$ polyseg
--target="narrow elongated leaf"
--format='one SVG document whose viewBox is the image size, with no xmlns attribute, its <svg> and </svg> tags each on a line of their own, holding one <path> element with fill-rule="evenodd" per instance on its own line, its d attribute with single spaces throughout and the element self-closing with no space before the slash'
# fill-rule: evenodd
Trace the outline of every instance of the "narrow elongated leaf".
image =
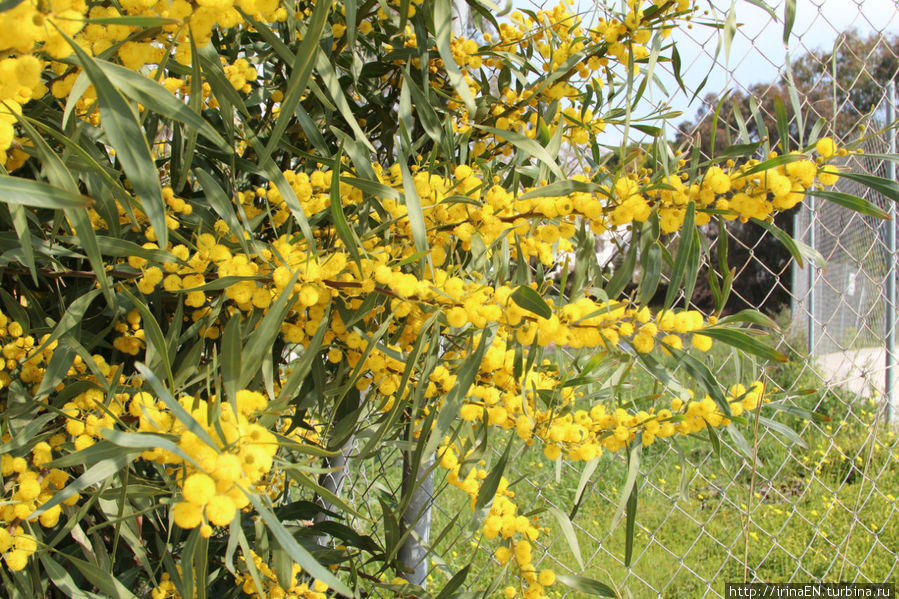
<svg viewBox="0 0 899 599">
<path fill-rule="evenodd" d="M 236 313 L 229 320 L 223 332 L 220 358 L 221 362 L 222 382 L 227 396 L 232 402 L 236 402 L 236 398 L 241 367 L 242 342 L 240 322 L 242 314 Z"/>
<path fill-rule="evenodd" d="M 800 268 L 804 268 L 804 258 L 810 258 L 819 268 L 823 268 L 825 261 L 817 250 L 795 239 L 774 224 L 751 217 L 751 221 L 765 229 L 781 242 L 799 264 Z"/>
<path fill-rule="evenodd" d="M 789 46 L 789 38 L 795 22 L 796 14 L 796 0 L 785 0 L 784 9 L 784 19 L 783 42 L 785 46 Z"/>
<path fill-rule="evenodd" d="M 555 506 L 551 506 L 547 509 L 556 519 L 571 552 L 581 569 L 585 568 L 576 534 L 572 523 L 567 514 Z"/>
<path fill-rule="evenodd" d="M 402 148 L 402 142 L 400 141 L 397 146 L 400 157 L 399 163 L 402 175 L 404 192 L 403 196 L 406 207 L 415 245 L 417 251 L 424 254 L 429 252 L 426 224 L 420 200 Z"/>
<path fill-rule="evenodd" d="M 765 359 L 780 362 L 787 362 L 789 358 L 769 345 L 764 343 L 742 331 L 729 328 L 707 327 L 700 331 L 702 334 L 727 344 L 744 352 L 759 356 Z"/>
<path fill-rule="evenodd" d="M 759 423 L 769 429 L 785 436 L 793 443 L 803 448 L 807 448 L 807 445 L 797 432 L 784 424 L 759 415 Z"/>
<path fill-rule="evenodd" d="M 510 436 L 503 454 L 485 478 L 478 493 L 475 503 L 475 510 L 483 510 L 488 509 L 492 504 L 506 468 L 515 436 Z"/>
<path fill-rule="evenodd" d="M 243 350 L 241 371 L 238 385 L 239 389 L 245 388 L 259 370 L 263 360 L 263 353 L 271 353 L 273 344 L 279 333 L 281 325 L 290 307 L 293 294 L 293 288 L 300 274 L 299 268 L 294 274 L 276 301 L 271 304 L 267 313 L 249 338 Z"/>
<path fill-rule="evenodd" d="M 610 597 L 614 598 L 620 596 L 609 586 L 589 578 L 580 576 L 564 574 L 556 574 L 556 581 L 576 591 L 603 597 Z"/>
<path fill-rule="evenodd" d="M 263 159 L 267 159 L 271 155 L 291 120 L 305 92 L 308 80 L 320 50 L 319 43 L 330 11 L 331 3 L 327 2 L 316 2 L 311 17 L 307 20 L 302 43 L 298 45 L 296 54 L 293 58 L 291 69 L 279 115 L 264 151 Z M 260 24 L 264 28 L 268 29 L 264 24 Z"/>
<path fill-rule="evenodd" d="M 519 196 L 520 201 L 535 198 L 567 196 L 577 192 L 592 193 L 606 196 L 610 195 L 607 189 L 598 184 L 574 180 L 561 180 L 531 190 Z"/>
<path fill-rule="evenodd" d="M 605 286 L 605 292 L 609 298 L 616 298 L 623 291 L 627 284 L 631 281 L 636 264 L 637 254 L 637 243 L 632 241 L 623 261 L 616 269 L 608 282 Z"/>
<path fill-rule="evenodd" d="M 75 557 L 65 552 L 59 554 L 64 557 L 76 567 L 80 572 L 90 583 L 98 588 L 105 597 L 124 599 L 138 599 L 122 582 L 117 579 L 109 572 L 87 561 Z"/>
<path fill-rule="evenodd" d="M 695 202 L 690 201 L 686 208 L 684 220 L 680 235 L 676 257 L 671 273 L 664 303 L 666 309 L 670 308 L 673 304 L 681 285 L 689 259 L 689 255 L 693 248 L 692 238 L 696 233 L 694 224 L 695 220 Z"/>
<path fill-rule="evenodd" d="M 100 292 L 97 288 L 86 293 L 74 301 L 70 304 L 50 335 L 34 353 L 40 352 L 51 343 L 59 339 L 78 325 L 83 320 L 88 309 L 93 301 Z"/>
<path fill-rule="evenodd" d="M 840 177 L 852 180 L 862 184 L 886 196 L 895 202 L 899 202 L 899 185 L 896 181 L 868 174 L 848 172 L 840 172 Z"/>
<path fill-rule="evenodd" d="M 454 58 L 450 44 L 452 35 L 452 0 L 436 0 L 433 4 L 433 17 L 434 31 L 438 52 L 444 63 L 449 81 L 456 90 L 471 116 L 475 115 L 476 109 L 475 101 L 468 84 L 465 80 L 459 67 Z"/>
<path fill-rule="evenodd" d="M 626 509 L 625 544 L 625 558 L 624 562 L 626 567 L 630 567 L 633 554 L 634 539 L 636 518 L 638 491 L 639 485 L 633 485 L 631 492 L 627 502 Z"/>
<path fill-rule="evenodd" d="M 332 174 L 330 193 L 330 213 L 336 230 L 339 236 L 362 273 L 361 258 L 359 251 L 359 243 L 354 233 L 348 223 L 344 212 L 340 190 L 340 159 L 342 152 L 338 152 L 337 158 L 335 161 L 335 169 Z"/>
<path fill-rule="evenodd" d="M 526 285 L 521 285 L 509 296 L 517 305 L 524 309 L 545 319 L 549 319 L 552 315 L 552 310 L 543 298 L 533 289 Z"/>
<path fill-rule="evenodd" d="M 648 304 L 656 292 L 661 276 L 661 269 L 662 263 L 661 248 L 656 241 L 648 247 L 647 251 L 643 253 L 641 262 L 642 272 L 637 295 L 637 300 L 639 304 L 644 305 Z"/>
<path fill-rule="evenodd" d="M 482 332 L 477 348 L 472 352 L 459 369 L 456 380 L 446 397 L 444 405 L 439 412 L 423 455 L 432 455 L 448 430 L 453 422 L 457 419 L 464 398 L 474 381 L 477 374 L 487 348 L 491 345 L 495 330 Z"/>
<path fill-rule="evenodd" d="M 557 177 L 561 179 L 565 178 L 557 162 L 550 154 L 547 149 L 534 140 L 518 132 L 478 125 L 474 125 L 479 129 L 489 133 L 508 142 L 529 156 L 535 158 L 547 166 L 552 173 Z"/>
<path fill-rule="evenodd" d="M 132 449 L 140 449 L 144 450 L 159 449 L 163 449 L 177 455 L 186 461 L 191 463 L 198 468 L 202 468 L 192 457 L 170 440 L 158 435 L 143 433 L 130 433 L 112 429 L 101 429 L 100 434 L 115 445 Z"/>
<path fill-rule="evenodd" d="M 109 306 L 113 307 L 115 302 L 111 285 L 106 272 L 106 265 L 101 256 L 101 251 L 92 225 L 86 210 L 81 209 L 66 210 L 66 216 L 74 227 L 75 233 L 87 255 L 93 271 Z"/>
<path fill-rule="evenodd" d="M 146 359 L 149 367 L 154 369 L 160 367 L 170 385 L 174 388 L 174 380 L 171 361 L 168 352 L 168 346 L 163 333 L 155 317 L 146 304 L 135 297 L 127 291 L 121 290 L 123 294 L 131 300 L 135 308 L 140 312 L 143 326 L 148 344 Z"/>
<path fill-rule="evenodd" d="M 93 17 L 84 19 L 85 24 L 93 24 L 115 26 L 124 26 L 146 28 L 150 28 L 161 27 L 167 25 L 176 25 L 181 24 L 181 20 L 155 16 L 146 16 L 127 15 L 115 17 Z"/>
<path fill-rule="evenodd" d="M 93 464 L 80 476 L 64 488 L 56 493 L 45 503 L 40 506 L 28 516 L 28 521 L 33 521 L 46 511 L 87 488 L 104 481 L 127 466 L 139 455 L 139 451 L 124 452 L 119 449 L 111 456 Z"/>
<path fill-rule="evenodd" d="M 468 564 L 454 575 L 450 580 L 445 583 L 435 599 L 449 599 L 454 596 L 455 591 L 463 584 L 471 568 L 471 564 Z"/>
<path fill-rule="evenodd" d="M 774 106 L 777 126 L 780 139 L 781 149 L 782 153 L 785 154 L 789 151 L 790 142 L 789 135 L 789 124 L 785 106 L 782 99 L 778 96 L 774 98 Z"/>
<path fill-rule="evenodd" d="M 231 152 L 231 147 L 217 131 L 203 118 L 159 83 L 135 71 L 113 63 L 97 59 L 96 64 L 121 93 L 132 100 L 161 115 L 183 123 L 195 129 L 225 152 Z"/>
<path fill-rule="evenodd" d="M 235 212 L 231 201 L 224 191 L 213 177 L 203 169 L 197 168 L 194 171 L 205 193 L 206 200 L 212 208 L 222 219 L 228 227 L 231 232 L 235 234 L 242 246 L 245 252 L 249 252 L 246 239 L 243 234 L 238 233 L 249 229 L 241 224 Z"/>
<path fill-rule="evenodd" d="M 269 529 L 282 547 L 290 556 L 305 572 L 328 585 L 332 589 L 338 593 L 351 597 L 356 596 L 344 583 L 333 575 L 330 570 L 322 565 L 306 550 L 294 538 L 284 527 L 276 516 L 266 507 L 262 503 L 257 494 L 250 492 L 246 492 L 248 498 Z"/>
<path fill-rule="evenodd" d="M 414 102 L 415 112 L 426 134 L 437 144 L 443 143 L 443 131 L 441 127 L 441 122 L 424 92 L 414 81 L 407 67 L 403 72 L 404 78 L 403 86 L 408 89 Z"/>
<path fill-rule="evenodd" d="M 737 313 L 721 317 L 717 324 L 725 324 L 735 322 L 742 322 L 761 326 L 777 330 L 779 328 L 777 324 L 774 320 L 758 311 L 753 309 L 744 309 Z"/>
<path fill-rule="evenodd" d="M 152 225 L 157 237 L 159 247 L 165 248 L 168 244 L 168 229 L 166 223 L 166 211 L 158 171 L 137 117 L 132 108 L 93 58 L 86 53 L 79 45 L 66 36 L 67 40 L 77 56 L 80 64 L 96 90 L 102 128 L 111 146 L 116 150 L 116 154 L 133 188 L 143 210 Z"/>
<path fill-rule="evenodd" d="M 152 371 L 144 364 L 138 362 L 134 365 L 138 371 L 150 385 L 158 399 L 162 400 L 173 414 L 183 425 L 211 448 L 219 452 L 219 446 L 213 439 L 202 425 L 196 421 L 193 417 L 171 394 L 162 384 Z"/>
<path fill-rule="evenodd" d="M 48 184 L 33 180 L 23 179 L 6 175 L 0 175 L 0 201 L 10 204 L 19 204 L 32 207 L 56 209 L 83 208 L 90 206 L 92 202 L 85 196 L 73 193 Z"/>
</svg>

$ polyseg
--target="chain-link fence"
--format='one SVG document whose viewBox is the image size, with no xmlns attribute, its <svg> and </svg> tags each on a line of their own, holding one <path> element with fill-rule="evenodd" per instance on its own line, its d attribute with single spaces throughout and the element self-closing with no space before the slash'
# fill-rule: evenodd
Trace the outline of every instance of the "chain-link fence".
<svg viewBox="0 0 899 599">
<path fill-rule="evenodd" d="M 813 581 L 896 582 L 899 577 L 899 448 L 889 425 L 890 357 L 894 356 L 896 238 L 892 224 L 815 199 L 788 217 L 785 227 L 811 248 L 801 269 L 766 230 L 745 228 L 731 236 L 730 264 L 751 286 L 734 289 L 730 309 L 750 306 L 775 316 L 784 329 L 780 348 L 793 359 L 785 365 L 760 365 L 720 351 L 707 360 L 723 384 L 760 377 L 776 400 L 785 404 L 785 428 L 760 431 L 758 462 L 754 467 L 725 435 L 718 455 L 703 440 L 651 446 L 642 457 L 633 557 L 629 566 L 624 564 L 625 526 L 612 526 L 628 466 L 625 454 L 607 454 L 587 473 L 583 464 L 514 455 L 507 474 L 521 505 L 543 512 L 544 533 L 537 540 L 536 565 L 605 581 L 623 596 L 679 598 L 722 597 L 726 581 L 808 582 Z M 777 94 L 806 117 L 791 117 L 791 148 L 804 144 L 812 132 L 834 136 L 842 144 L 865 138 L 860 146 L 869 156 L 895 151 L 895 141 L 881 131 L 895 119 L 895 98 L 888 93 L 899 64 L 899 20 L 894 2 L 832 2 L 797 1 L 797 19 L 790 36 L 789 53 L 771 50 L 770 39 L 781 41 L 784 5 L 773 5 L 769 15 L 756 2 L 736 4 L 737 26 L 728 56 L 721 48 L 719 28 L 696 26 L 680 46 L 696 46 L 693 55 L 682 50 L 681 76 L 688 88 L 669 97 L 673 105 L 691 95 L 711 66 L 729 75 L 718 82 L 733 92 L 722 115 L 732 107 L 749 111 L 739 119 L 719 118 L 720 143 L 746 143 L 764 138 L 764 122 L 775 130 L 771 101 Z M 433 481 L 425 475 L 428 525 L 408 532 L 409 543 L 426 551 L 414 554 L 418 575 L 435 592 L 457 572 L 460 564 L 474 563 L 464 585 L 485 588 L 503 570 L 470 522 L 469 498 L 447 486 L 438 467 Z M 350 523 L 366 534 L 365 521 L 381 522 L 384 504 L 394 510 L 403 484 L 403 451 L 398 449 L 365 461 L 348 460 L 339 495 L 366 516 Z M 880 157 L 849 158 L 845 167 L 896 179 L 893 165 Z M 692 139 L 709 123 L 719 95 L 704 99 L 695 121 L 681 126 L 681 136 Z M 895 215 L 891 201 L 845 179 L 836 189 L 865 198 Z M 790 415 L 791 406 L 815 412 L 816 420 Z M 582 592 L 555 588 L 556 596 L 581 597 Z M 406 509 L 412 520 L 424 512 L 420 504 Z M 694 307 L 710 311 L 699 292 Z M 758 82 L 760 70 L 771 71 L 771 80 Z M 721 92 L 712 79 L 704 91 Z"/>
</svg>

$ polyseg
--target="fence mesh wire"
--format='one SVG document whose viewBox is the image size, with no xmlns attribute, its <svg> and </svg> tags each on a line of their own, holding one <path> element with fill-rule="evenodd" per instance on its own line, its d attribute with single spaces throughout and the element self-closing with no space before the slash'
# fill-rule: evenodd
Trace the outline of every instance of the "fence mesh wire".
<svg viewBox="0 0 899 599">
<path fill-rule="evenodd" d="M 887 276 L 895 276 L 896 255 L 887 245 L 889 223 L 817 199 L 796 211 L 792 233 L 824 258 L 826 265 L 760 262 L 761 249 L 779 243 L 764 231 L 731 239 L 737 277 L 758 276 L 755 293 L 733 291 L 745 304 L 773 314 L 779 308 L 773 298 L 788 298 L 778 317 L 784 328 L 781 349 L 793 359 L 784 366 L 745 365 L 726 355 L 714 362 L 722 383 L 759 376 L 784 404 L 816 411 L 821 420 L 794 418 L 787 423 L 798 433 L 761 431 L 758 468 L 740 456 L 730 437 L 722 436 L 720 457 L 705 443 L 652 446 L 642 459 L 635 543 L 631 567 L 624 566 L 624 529 L 611 526 L 626 470 L 626 455 L 605 455 L 592 476 L 572 522 L 580 556 L 576 556 L 561 524 L 549 514 L 570 513 L 584 466 L 525 456 L 511 460 L 508 477 L 525 505 L 549 509 L 541 517 L 547 528 L 538 540 L 538 566 L 586 576 L 609 583 L 625 597 L 723 597 L 725 581 L 806 582 L 810 581 L 895 582 L 899 576 L 899 448 L 889 425 L 884 373 L 888 321 Z M 893 119 L 887 92 L 899 49 L 894 48 L 897 6 L 889 2 L 798 1 L 799 18 L 790 38 L 791 59 L 801 55 L 810 74 L 794 99 L 806 116 L 802 124 L 793 115 L 792 132 L 805 135 L 819 116 L 827 119 L 822 134 L 833 134 L 840 143 L 858 140 L 860 123 L 867 126 L 861 148 L 869 155 L 890 151 L 890 139 L 880 131 Z M 700 81 L 711 66 L 729 75 L 723 81 L 733 90 L 755 98 L 763 114 L 766 110 L 761 95 L 785 93 L 784 78 L 795 74 L 768 44 L 783 32 L 783 5 L 775 5 L 771 16 L 749 3 L 736 4 L 738 25 L 729 57 L 718 51 L 718 30 L 696 27 L 684 34 L 699 50 L 681 66 L 684 81 Z M 438 467 L 431 507 L 428 586 L 436 592 L 465 562 L 474 561 L 465 585 L 482 589 L 502 570 L 469 522 L 468 499 L 447 486 Z M 350 522 L 366 533 L 366 521 L 381 521 L 380 501 L 398 501 L 402 472 L 402 453 L 398 450 L 361 462 L 348 461 L 340 496 L 366 516 Z M 864 156 L 847 159 L 845 168 L 885 176 L 893 173 L 882 159 Z M 844 178 L 836 189 L 865 198 L 887 211 L 890 200 Z M 779 71 L 769 84 L 754 83 L 750 70 L 764 60 Z M 821 57 L 830 52 L 849 56 L 855 72 L 838 72 L 841 63 Z M 699 112 L 710 118 L 717 98 L 708 98 Z M 581 597 L 581 592 L 556 589 L 556 597 Z M 852 42 L 879 34 L 887 36 L 867 45 Z M 735 125 L 724 132 L 739 143 L 740 131 Z M 702 125 L 701 119 L 683 130 L 688 137 Z M 755 16 L 743 27 L 741 9 Z"/>
</svg>

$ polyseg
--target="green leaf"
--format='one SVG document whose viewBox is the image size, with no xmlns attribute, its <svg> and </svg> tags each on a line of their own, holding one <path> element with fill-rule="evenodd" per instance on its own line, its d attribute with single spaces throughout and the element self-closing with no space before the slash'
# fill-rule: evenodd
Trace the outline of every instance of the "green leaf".
<svg viewBox="0 0 899 599">
<path fill-rule="evenodd" d="M 17 204 L 41 208 L 59 209 L 84 208 L 92 204 L 90 198 L 61 189 L 42 182 L 5 175 L 0 175 L 0 201 L 10 204 Z"/>
<path fill-rule="evenodd" d="M 520 133 L 496 128 L 478 125 L 473 126 L 510 143 L 529 156 L 535 158 L 547 166 L 552 173 L 561 180 L 565 178 L 558 164 L 548 151 L 536 141 Z"/>
<path fill-rule="evenodd" d="M 624 562 L 626 567 L 630 567 L 632 561 L 634 540 L 637 506 L 639 485 L 634 484 L 627 502 L 626 509 L 625 544 L 625 558 Z"/>
<path fill-rule="evenodd" d="M 799 154 L 784 154 L 764 161 L 748 169 L 745 172 L 741 172 L 737 178 L 749 177 L 758 173 L 773 169 L 786 164 L 809 159 L 805 155 Z"/>
<path fill-rule="evenodd" d="M 780 329 L 774 320 L 755 309 L 745 309 L 736 313 L 719 318 L 718 324 L 726 324 L 734 322 L 742 322 L 761 326 L 777 330 Z"/>
<path fill-rule="evenodd" d="M 401 142 L 396 146 L 400 157 L 399 162 L 402 175 L 404 192 L 403 196 L 407 211 L 416 250 L 421 253 L 425 254 L 429 252 L 426 224 L 420 200 L 413 179 L 409 170 L 405 154 Z"/>
<path fill-rule="evenodd" d="M 567 514 L 555 506 L 551 506 L 547 509 L 556 519 L 571 552 L 582 571 L 585 567 L 573 525 Z"/>
<path fill-rule="evenodd" d="M 536 315 L 545 319 L 549 319 L 552 315 L 552 311 L 550 307 L 537 291 L 526 285 L 520 285 L 509 297 L 520 307 L 531 312 Z"/>
<path fill-rule="evenodd" d="M 540 187 L 531 190 L 519 196 L 518 200 L 524 200 L 536 198 L 568 196 L 573 193 L 580 192 L 598 194 L 608 196 L 609 191 L 598 184 L 573 180 L 562 180 Z"/>
<path fill-rule="evenodd" d="M 796 0 L 785 0 L 784 9 L 784 19 L 783 40 L 784 46 L 789 46 L 789 38 L 795 22 L 796 14 Z"/>
<path fill-rule="evenodd" d="M 84 578 L 94 586 L 106 597 L 128 599 L 137 599 L 137 597 L 124 585 L 110 573 L 89 562 L 77 558 L 61 551 L 60 555 L 67 559 L 80 571 Z M 59 495 L 57 494 L 54 499 Z"/>
<path fill-rule="evenodd" d="M 448 430 L 453 422 L 456 421 L 464 398 L 473 383 L 478 372 L 487 348 L 491 345 L 495 330 L 484 330 L 481 335 L 477 348 L 468 356 L 459 369 L 455 382 L 446 396 L 445 402 L 439 412 L 423 455 L 432 455 Z"/>
<path fill-rule="evenodd" d="M 106 265 L 102 259 L 100 247 L 94 230 L 86 210 L 81 209 L 65 210 L 70 223 L 74 226 L 76 235 L 85 251 L 108 305 L 112 308 L 114 301 L 113 290 L 106 272 Z"/>
<path fill-rule="evenodd" d="M 316 2 L 311 17 L 307 20 L 302 42 L 298 45 L 296 54 L 293 58 L 291 69 L 279 115 L 271 134 L 269 141 L 264 150 L 263 160 L 268 159 L 276 147 L 290 122 L 306 90 L 308 80 L 320 50 L 319 43 L 326 24 L 331 5 L 329 2 Z M 262 25 L 266 30 L 268 26 Z"/>
<path fill-rule="evenodd" d="M 781 147 L 781 153 L 786 154 L 789 150 L 790 143 L 789 128 L 789 123 L 784 104 L 779 95 L 774 98 L 774 105 L 776 120 Z"/>
<path fill-rule="evenodd" d="M 723 393 L 716 377 L 712 373 L 708 366 L 704 363 L 688 353 L 666 345 L 666 347 L 700 385 L 712 398 L 725 416 L 732 417 L 730 406 Z"/>
<path fill-rule="evenodd" d="M 635 438 L 631 443 L 628 456 L 627 474 L 619 496 L 619 500 L 612 521 L 612 529 L 616 528 L 625 514 L 631 497 L 632 491 L 635 487 L 640 468 L 642 452 L 642 435 L 638 431 Z"/>
<path fill-rule="evenodd" d="M 218 146 L 222 150 L 229 153 L 233 150 L 222 136 L 203 118 L 156 81 L 128 68 L 109 62 L 97 59 L 96 64 L 120 92 L 132 100 L 161 115 L 180 122 L 194 129 Z"/>
<path fill-rule="evenodd" d="M 838 176 L 855 181 L 864 185 L 875 191 L 884 195 L 896 202 L 899 202 L 899 184 L 895 181 L 872 175 L 850 172 L 840 172 Z"/>
<path fill-rule="evenodd" d="M 707 327 L 697 332 L 722 342 L 744 352 L 759 356 L 764 359 L 782 362 L 787 362 L 788 358 L 783 354 L 772 347 L 747 334 L 743 331 L 729 328 Z"/>
<path fill-rule="evenodd" d="M 804 263 L 803 258 L 810 258 L 819 268 L 823 268 L 826 262 L 822 256 L 813 248 L 795 239 L 774 224 L 769 222 L 760 220 L 756 218 L 750 218 L 751 221 L 765 229 L 781 242 L 789 252 L 796 260 L 800 268 L 804 268 Z"/>
<path fill-rule="evenodd" d="M 41 505 L 27 517 L 28 521 L 33 521 L 46 511 L 76 494 L 94 485 L 105 481 L 118 472 L 129 465 L 141 452 L 124 452 L 117 448 L 115 453 L 109 457 L 95 463 L 91 466 L 80 476 L 64 488 L 56 493 L 45 503 Z"/>
<path fill-rule="evenodd" d="M 80 64 L 96 90 L 102 128 L 135 192 L 141 206 L 156 233 L 158 246 L 164 249 L 168 244 L 168 229 L 166 223 L 166 211 L 158 171 L 136 114 L 122 95 L 116 88 L 95 60 L 84 51 L 81 46 L 60 32 L 67 40 L 77 56 Z"/>
<path fill-rule="evenodd" d="M 323 582 L 336 592 L 349 597 L 358 596 L 353 592 L 340 580 L 335 577 L 328 568 L 321 565 L 307 550 L 303 548 L 287 530 L 273 513 L 263 505 L 259 498 L 255 493 L 244 491 L 257 512 L 261 517 L 280 545 L 305 572 L 316 579 Z"/>
<path fill-rule="evenodd" d="M 681 230 L 677 253 L 671 273 L 664 303 L 665 310 L 670 308 L 673 304 L 681 285 L 693 246 L 692 238 L 696 234 L 694 222 L 695 222 L 695 201 L 690 201 L 686 208 L 683 226 Z M 695 261 L 698 263 L 698 257 Z"/>
<path fill-rule="evenodd" d="M 637 244 L 633 239 L 622 263 L 618 266 L 610 279 L 606 284 L 604 290 L 609 298 L 617 298 L 631 280 L 636 266 L 637 252 Z"/>
<path fill-rule="evenodd" d="M 456 90 L 465 105 L 471 118 L 476 114 L 476 108 L 475 101 L 468 84 L 465 80 L 459 67 L 455 61 L 450 45 L 452 34 L 452 24 L 453 20 L 451 6 L 453 0 L 436 0 L 433 4 L 433 22 L 435 38 L 439 55 L 443 62 L 449 81 Z"/>
<path fill-rule="evenodd" d="M 786 436 L 791 442 L 805 449 L 808 447 L 804 440 L 792 429 L 784 424 L 759 415 L 759 423 L 768 429 Z"/>
<path fill-rule="evenodd" d="M 443 131 L 440 120 L 435 112 L 433 107 L 423 91 L 414 81 L 407 67 L 403 72 L 404 80 L 403 84 L 409 91 L 414 102 L 415 112 L 426 134 L 438 145 L 444 143 Z"/>
<path fill-rule="evenodd" d="M 218 184 L 214 177 L 201 168 L 195 168 L 194 172 L 204 192 L 207 202 L 225 223 L 231 232 L 235 234 L 244 251 L 249 254 L 247 242 L 244 235 L 239 233 L 250 229 L 241 224 L 233 208 L 232 202 L 225 192 Z"/>
<path fill-rule="evenodd" d="M 152 371 L 144 364 L 137 362 L 134 366 L 143 377 L 145 381 L 149 383 L 158 399 L 162 400 L 173 414 L 189 431 L 193 433 L 202 441 L 215 451 L 219 451 L 219 446 L 213 439 L 206 430 L 171 394 L 162 384 Z"/>
<path fill-rule="evenodd" d="M 90 594 L 80 589 L 67 570 L 52 558 L 49 552 L 42 551 L 37 554 L 44 569 L 48 575 L 49 580 L 62 592 L 73 599 L 94 599 Z"/>
<path fill-rule="evenodd" d="M 153 369 L 161 367 L 170 385 L 174 388 L 174 379 L 172 371 L 172 366 L 165 337 L 155 317 L 146 304 L 135 297 L 129 291 L 123 290 L 120 292 L 130 299 L 133 305 L 141 313 L 142 326 L 146 334 L 147 348 L 145 358 L 149 367 Z"/>
<path fill-rule="evenodd" d="M 157 262 L 164 262 L 178 263 L 179 261 L 175 255 L 165 250 L 144 248 L 136 243 L 120 238 L 105 236 L 96 236 L 95 238 L 99 252 L 103 255 L 117 257 L 129 257 L 134 256 Z M 75 242 L 75 238 L 67 238 L 68 241 Z"/>
<path fill-rule="evenodd" d="M 72 302 L 68 307 L 63 315 L 57 323 L 50 335 L 34 353 L 40 352 L 51 343 L 59 339 L 81 323 L 90 305 L 101 291 L 97 289 L 89 291 Z"/>
<path fill-rule="evenodd" d="M 273 345 L 280 331 L 281 325 L 292 304 L 293 288 L 300 274 L 299 268 L 293 275 L 285 288 L 274 303 L 270 305 L 268 311 L 250 336 L 243 350 L 241 372 L 237 387 L 242 390 L 255 376 L 261 367 L 264 353 L 272 353 Z"/>
<path fill-rule="evenodd" d="M 179 25 L 183 22 L 176 19 L 154 16 L 140 16 L 126 15 L 128 16 L 110 17 L 95 17 L 84 19 L 85 24 L 93 24 L 115 26 L 124 26 L 146 28 L 150 28 L 161 27 L 167 25 Z"/>
<path fill-rule="evenodd" d="M 647 305 L 655 294 L 661 277 L 661 269 L 662 263 L 661 248 L 658 242 L 653 242 L 646 251 L 641 254 L 642 258 L 641 262 L 642 272 L 637 295 L 637 302 L 642 305 Z"/>
<path fill-rule="evenodd" d="M 444 584 L 440 592 L 434 599 L 449 599 L 454 596 L 455 591 L 462 585 L 471 569 L 472 565 L 468 564 L 454 575 L 451 579 Z"/>
<path fill-rule="evenodd" d="M 603 597 L 610 597 L 614 598 L 619 596 L 617 592 L 607 585 L 586 577 L 563 574 L 556 574 L 556 581 L 576 591 Z"/>
<path fill-rule="evenodd" d="M 222 336 L 221 353 L 220 357 L 221 363 L 222 382 L 227 396 L 232 402 L 236 402 L 236 396 L 239 389 L 238 383 L 241 370 L 242 350 L 242 342 L 240 321 L 242 317 L 239 312 L 232 315 L 225 328 Z"/>
<path fill-rule="evenodd" d="M 483 513 L 481 515 L 486 516 L 486 512 L 491 506 L 508 463 L 508 460 L 515 436 L 510 436 L 503 454 L 488 474 L 481 485 L 475 503 L 475 510 Z M 478 521 L 483 520 L 479 516 Z"/>
<path fill-rule="evenodd" d="M 340 191 L 340 168 L 342 149 L 338 153 L 335 163 L 335 169 L 332 173 L 330 192 L 330 213 L 336 230 L 340 238 L 356 263 L 361 273 L 362 271 L 361 260 L 359 249 L 360 244 L 353 231 L 349 226 L 344 211 Z"/>
<path fill-rule="evenodd" d="M 100 434 L 113 444 L 122 447 L 133 449 L 149 450 L 156 449 L 163 449 L 177 455 L 186 461 L 201 469 L 203 468 L 192 457 L 170 440 L 158 435 L 143 433 L 130 433 L 112 429 L 101 429 Z"/>
</svg>

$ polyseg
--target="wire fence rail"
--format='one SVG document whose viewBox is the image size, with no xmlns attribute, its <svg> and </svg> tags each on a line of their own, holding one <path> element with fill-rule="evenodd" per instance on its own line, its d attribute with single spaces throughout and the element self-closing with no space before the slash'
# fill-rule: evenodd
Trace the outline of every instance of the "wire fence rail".
<svg viewBox="0 0 899 599">
<path fill-rule="evenodd" d="M 894 431 L 899 412 L 899 392 L 896 388 L 896 220 L 882 221 L 813 198 L 790 216 L 793 235 L 809 247 L 804 264 L 763 255 L 781 244 L 761 229 L 731 235 L 730 266 L 751 285 L 734 289 L 731 307 L 750 306 L 776 315 L 783 332 L 780 348 L 793 359 L 785 365 L 762 365 L 728 353 L 709 358 L 723 384 L 756 376 L 781 403 L 814 411 L 819 419 L 792 418 L 780 432 L 760 432 L 756 466 L 723 436 L 719 455 L 703 442 L 653 446 L 642 456 L 633 558 L 625 567 L 624 528 L 614 522 L 627 469 L 627 456 L 610 454 L 587 466 L 535 458 L 511 459 L 508 476 L 523 503 L 566 516 L 553 519 L 536 542 L 541 554 L 535 565 L 602 580 L 623 597 L 723 597 L 725 582 L 896 582 L 899 575 L 899 449 Z M 788 104 L 803 111 L 806 120 L 793 116 L 790 133 L 796 148 L 819 117 L 826 119 L 824 132 L 847 144 L 862 136 L 865 155 L 851 158 L 844 167 L 895 179 L 895 164 L 876 156 L 897 150 L 895 137 L 882 131 L 896 119 L 896 94 L 892 80 L 899 64 L 893 12 L 874 22 L 861 3 L 843 2 L 839 22 L 814 2 L 798 2 L 798 12 L 812 13 L 805 26 L 792 31 L 787 62 L 778 64 L 753 27 L 736 27 L 729 58 L 716 50 L 719 31 L 691 29 L 699 52 L 680 72 L 685 81 L 700 81 L 710 62 L 729 73 L 732 104 L 745 100 L 771 122 L 775 117 L 765 99 L 788 93 L 787 81 L 795 82 Z M 468 499 L 426 470 L 410 481 L 401 448 L 357 462 L 348 446 L 346 463 L 321 482 L 364 515 L 353 523 L 364 534 L 380 534 L 364 527 L 383 518 L 382 505 L 394 506 L 411 483 L 416 490 L 406 512 L 411 525 L 402 551 L 413 570 L 408 578 L 437 592 L 466 562 L 474 565 L 465 585 L 486 587 L 503 570 L 469 521 Z M 747 65 L 763 60 L 778 68 L 778 76 L 768 84 L 741 85 Z M 712 118 L 718 96 L 705 98 L 696 121 L 680 127 L 683 138 L 694 138 Z M 837 189 L 864 197 L 896 217 L 892 201 L 843 178 Z M 718 138 L 745 144 L 745 128 L 722 117 L 718 122 Z M 759 30 L 783 31 L 783 6 L 779 6 Z M 816 47 L 824 31 L 836 40 L 826 51 Z M 557 596 L 582 597 L 584 590 L 556 590 Z M 749 2 L 736 6 L 738 23 L 741 9 L 756 10 Z M 709 312 L 700 295 L 693 307 Z"/>
</svg>

